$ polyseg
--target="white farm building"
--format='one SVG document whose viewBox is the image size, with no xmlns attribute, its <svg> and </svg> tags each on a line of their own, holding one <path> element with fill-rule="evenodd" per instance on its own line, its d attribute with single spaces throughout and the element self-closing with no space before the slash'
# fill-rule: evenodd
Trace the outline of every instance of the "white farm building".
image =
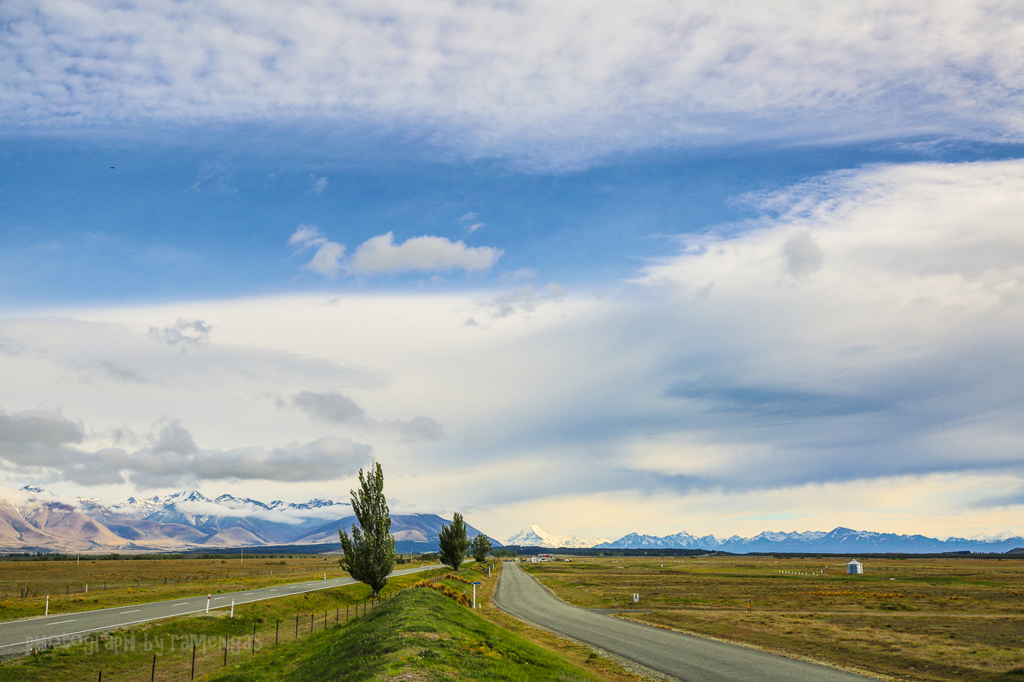
<svg viewBox="0 0 1024 682">
<path fill-rule="evenodd" d="M 862 575 L 864 571 L 863 570 L 863 564 L 855 559 L 853 559 L 847 563 L 847 575 Z"/>
</svg>

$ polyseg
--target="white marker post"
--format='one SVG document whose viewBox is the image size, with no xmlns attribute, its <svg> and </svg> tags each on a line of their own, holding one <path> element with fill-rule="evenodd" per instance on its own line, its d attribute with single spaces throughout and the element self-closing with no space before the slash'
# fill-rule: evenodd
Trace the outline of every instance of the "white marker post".
<svg viewBox="0 0 1024 682">
<path fill-rule="evenodd" d="M 478 582 L 474 582 L 472 583 L 473 589 L 473 607 L 474 611 L 477 607 L 476 598 L 476 587 L 482 583 Z"/>
<path fill-rule="evenodd" d="M 325 571 L 324 574 L 324 578 L 322 578 L 326 581 L 327 579 L 327 575 Z"/>
<path fill-rule="evenodd" d="M 44 616 L 49 614 L 48 613 L 49 597 L 47 594 L 46 599 L 46 604 Z"/>
<path fill-rule="evenodd" d="M 211 597 L 211 596 L 212 595 L 208 594 L 208 598 L 206 608 L 206 614 L 210 613 L 209 612 Z"/>
<path fill-rule="evenodd" d="M 235 601 L 236 600 L 232 599 L 231 606 L 230 618 L 233 618 L 234 607 L 235 605 Z"/>
</svg>

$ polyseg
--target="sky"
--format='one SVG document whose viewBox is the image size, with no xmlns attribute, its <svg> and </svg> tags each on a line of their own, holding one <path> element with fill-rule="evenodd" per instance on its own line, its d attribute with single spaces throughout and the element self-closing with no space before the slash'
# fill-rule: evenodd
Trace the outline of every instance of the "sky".
<svg viewBox="0 0 1024 682">
<path fill-rule="evenodd" d="M 1024 7 L 1000 2 L 426 2 L 9 0 L 0 9 L 0 487 L 37 485 L 62 495 L 115 499 L 190 489 L 270 500 L 347 499 L 359 469 L 381 462 L 392 512 L 454 514 L 501 541 L 533 522 L 560 534 L 616 539 L 628 533 L 718 535 L 850 528 L 946 537 L 1001 538 L 1024 531 Z"/>
</svg>

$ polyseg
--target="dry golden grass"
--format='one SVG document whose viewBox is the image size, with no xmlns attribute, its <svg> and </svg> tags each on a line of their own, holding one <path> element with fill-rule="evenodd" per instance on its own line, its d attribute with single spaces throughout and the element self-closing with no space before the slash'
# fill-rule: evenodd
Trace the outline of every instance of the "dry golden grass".
<svg viewBox="0 0 1024 682">
<path fill-rule="evenodd" d="M 616 607 L 631 604 L 633 592 L 641 595 L 640 607 L 651 612 L 625 616 L 649 623 L 869 671 L 896 679 L 919 680 L 1024 680 L 1014 669 L 1024 669 L 1024 560 L 943 559 L 891 559 L 865 560 L 865 576 L 846 576 L 844 562 L 829 558 L 775 559 L 760 557 L 704 557 L 679 559 L 600 558 L 527 565 L 527 569 L 562 598 L 579 606 Z"/>
<path fill-rule="evenodd" d="M 79 561 L 0 561 L 0 622 L 44 614 L 46 595 L 50 597 L 50 613 L 76 612 L 132 603 L 149 602 L 178 598 L 204 592 L 227 592 L 323 577 L 325 571 L 330 579 L 348 575 L 339 569 L 337 555 L 285 555 L 273 558 L 256 556 L 243 559 L 140 559 L 100 560 L 84 557 Z M 29 596 L 21 596 L 27 588 Z"/>
</svg>

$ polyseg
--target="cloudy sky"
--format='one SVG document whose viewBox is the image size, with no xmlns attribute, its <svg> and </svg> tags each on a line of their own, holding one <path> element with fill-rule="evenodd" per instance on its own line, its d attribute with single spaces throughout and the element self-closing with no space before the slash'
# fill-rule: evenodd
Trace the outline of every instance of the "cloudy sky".
<svg viewBox="0 0 1024 682">
<path fill-rule="evenodd" d="M 110 499 L 193 488 L 269 500 L 346 499 L 358 468 L 381 461 L 393 510 L 465 514 L 470 523 L 501 540 L 532 522 L 563 534 L 617 538 L 629 532 L 750 535 L 763 530 L 861 529 L 973 538 L 1024 534 L 1024 11 L 1018 3 L 430 2 L 7 0 L 0 9 L 0 483 Z"/>
</svg>

